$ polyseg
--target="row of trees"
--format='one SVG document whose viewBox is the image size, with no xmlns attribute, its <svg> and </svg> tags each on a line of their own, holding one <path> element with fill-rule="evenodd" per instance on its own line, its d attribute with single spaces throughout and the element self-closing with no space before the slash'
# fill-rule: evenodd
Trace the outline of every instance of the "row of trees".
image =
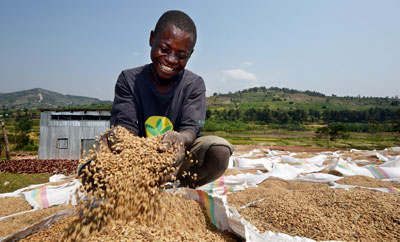
<svg viewBox="0 0 400 242">
<path fill-rule="evenodd" d="M 236 94 L 255 93 L 261 92 L 262 93 L 269 93 L 276 94 L 280 93 L 287 94 L 305 94 L 309 96 L 320 97 L 325 98 L 323 97 L 330 98 L 349 100 L 356 100 L 361 103 L 365 103 L 376 104 L 380 105 L 383 104 L 390 104 L 394 106 L 398 106 L 400 104 L 398 95 L 391 97 L 387 96 L 385 97 L 359 96 L 361 95 L 355 96 L 346 96 L 340 97 L 334 94 L 330 96 L 319 92 L 313 91 L 308 90 L 304 91 L 293 89 L 286 88 L 272 87 L 267 88 L 267 87 L 262 86 L 260 87 L 254 87 L 246 89 L 241 90 L 233 93 L 231 91 L 227 94 L 218 93 L 214 93 L 213 96 L 218 96 L 216 95 L 225 96 L 231 96 Z"/>
<path fill-rule="evenodd" d="M 273 123 L 285 124 L 290 123 L 313 123 L 317 122 L 324 123 L 339 123 L 337 122 L 346 123 L 368 123 L 372 121 L 379 123 L 390 123 L 399 117 L 395 110 L 387 108 L 371 108 L 367 110 L 325 110 L 321 111 L 313 109 L 305 110 L 301 109 L 281 110 L 283 109 L 272 110 L 268 108 L 251 108 L 244 110 L 237 109 L 231 108 L 233 109 L 211 110 L 207 110 L 206 115 L 206 119 L 225 120 L 233 121 L 254 122 L 262 124 Z"/>
<path fill-rule="evenodd" d="M 15 145 L 13 150 L 36 150 L 37 148 L 34 143 L 30 135 L 33 125 L 32 119 L 37 117 L 37 114 L 33 112 L 29 112 L 28 110 L 18 110 L 16 113 L 7 112 L 8 115 L 4 115 L 2 116 L 5 121 L 7 129 L 8 129 L 7 133 L 9 142 Z M 5 144 L 4 138 L 1 136 L 0 145 Z"/>
<path fill-rule="evenodd" d="M 36 147 L 30 147 L 33 146 L 33 141 L 30 137 L 29 134 L 31 131 L 33 125 L 32 118 L 34 115 L 33 113 L 29 113 L 27 110 L 24 112 L 18 112 L 15 119 L 16 122 L 15 127 L 16 145 L 17 143 L 16 149 L 18 150 L 22 149 L 27 150 L 29 150 Z"/>
</svg>

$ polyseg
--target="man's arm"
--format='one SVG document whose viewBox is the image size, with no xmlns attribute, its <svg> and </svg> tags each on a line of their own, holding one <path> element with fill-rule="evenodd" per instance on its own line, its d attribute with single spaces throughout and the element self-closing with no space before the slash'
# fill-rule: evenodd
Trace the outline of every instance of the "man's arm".
<svg viewBox="0 0 400 242">
<path fill-rule="evenodd" d="M 204 82 L 201 77 L 197 77 L 194 81 L 191 81 L 189 86 L 185 89 L 188 95 L 180 109 L 181 114 L 180 121 L 180 126 L 178 129 L 179 132 L 184 131 L 191 130 L 195 132 L 196 137 L 198 136 L 203 127 L 206 114 L 206 94 L 205 96 L 206 91 Z"/>
<path fill-rule="evenodd" d="M 122 126 L 132 131 L 136 134 L 140 133 L 139 132 L 138 121 L 138 104 L 133 92 L 134 88 L 134 81 L 126 71 L 123 71 L 119 76 L 117 82 L 115 86 L 115 95 L 111 112 L 110 126 Z"/>
</svg>

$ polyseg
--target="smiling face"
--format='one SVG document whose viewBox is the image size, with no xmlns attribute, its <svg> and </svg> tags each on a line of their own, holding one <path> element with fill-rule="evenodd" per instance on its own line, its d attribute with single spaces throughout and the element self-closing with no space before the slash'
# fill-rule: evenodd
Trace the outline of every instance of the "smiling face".
<svg viewBox="0 0 400 242">
<path fill-rule="evenodd" d="M 159 79 L 167 80 L 172 78 L 181 72 L 185 67 L 193 51 L 194 46 L 194 42 L 191 34 L 184 31 L 171 24 L 165 27 L 163 31 L 160 31 L 157 35 L 152 30 L 150 37 L 151 55 L 151 59 L 153 63 L 155 71 Z"/>
</svg>

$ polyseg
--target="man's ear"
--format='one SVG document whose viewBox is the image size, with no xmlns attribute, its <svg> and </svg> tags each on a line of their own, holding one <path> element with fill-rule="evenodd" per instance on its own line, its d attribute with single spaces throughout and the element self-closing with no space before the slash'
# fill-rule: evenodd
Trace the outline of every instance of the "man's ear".
<svg viewBox="0 0 400 242">
<path fill-rule="evenodd" d="M 155 36 L 154 31 L 151 31 L 150 35 L 149 44 L 151 48 L 153 45 Z"/>
<path fill-rule="evenodd" d="M 193 54 L 194 50 L 193 48 L 190 54 L 190 56 Z"/>
</svg>

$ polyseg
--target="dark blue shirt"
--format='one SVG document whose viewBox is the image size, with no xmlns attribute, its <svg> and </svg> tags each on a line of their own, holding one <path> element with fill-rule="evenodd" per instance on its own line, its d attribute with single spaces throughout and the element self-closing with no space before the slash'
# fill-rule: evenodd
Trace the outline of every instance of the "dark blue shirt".
<svg viewBox="0 0 400 242">
<path fill-rule="evenodd" d="M 111 114 L 111 118 L 110 122 L 111 126 L 122 126 L 133 131 L 139 136 L 143 137 L 152 136 L 164 133 L 169 130 L 181 131 L 187 129 L 192 129 L 198 137 L 204 124 L 206 107 L 206 99 L 205 94 L 206 90 L 204 81 L 201 77 L 186 69 L 179 75 L 173 87 L 168 93 L 162 94 L 157 91 L 150 77 L 150 70 L 151 64 L 122 71 L 117 81 L 115 88 L 115 96 Z"/>
</svg>

